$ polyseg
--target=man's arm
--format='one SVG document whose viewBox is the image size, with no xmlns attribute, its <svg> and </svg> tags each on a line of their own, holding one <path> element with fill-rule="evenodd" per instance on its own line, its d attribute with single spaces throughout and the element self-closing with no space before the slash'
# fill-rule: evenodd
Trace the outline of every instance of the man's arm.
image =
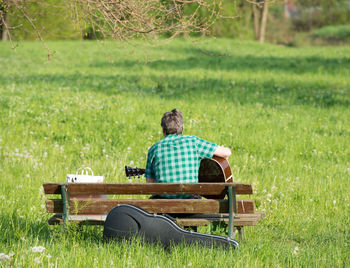
<svg viewBox="0 0 350 268">
<path fill-rule="evenodd" d="M 220 146 L 218 146 L 214 153 L 215 156 L 218 156 L 226 159 L 232 154 L 230 149 L 226 147 Z"/>
<path fill-rule="evenodd" d="M 155 179 L 151 178 L 146 178 L 146 182 L 149 183 L 154 183 L 155 181 Z"/>
</svg>

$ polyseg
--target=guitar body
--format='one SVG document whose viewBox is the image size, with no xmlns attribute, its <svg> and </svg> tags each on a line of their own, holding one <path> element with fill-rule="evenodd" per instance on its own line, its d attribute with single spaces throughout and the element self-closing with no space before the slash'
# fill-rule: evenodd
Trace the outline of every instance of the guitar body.
<svg viewBox="0 0 350 268">
<path fill-rule="evenodd" d="M 232 248 L 234 249 L 238 247 L 238 242 L 231 238 L 192 232 L 184 230 L 167 217 L 148 213 L 141 209 L 135 206 L 124 204 L 126 205 L 120 205 L 112 209 L 107 216 L 104 226 L 103 238 L 107 240 L 111 239 L 126 240 L 132 239 L 134 237 L 143 237 L 146 242 L 156 243 L 160 243 L 167 248 L 173 244 L 178 244 L 182 243 L 189 244 L 198 244 L 212 246 L 220 246 L 224 248 Z"/>
<path fill-rule="evenodd" d="M 214 158 L 208 159 L 202 159 L 200 164 L 198 180 L 202 183 L 214 183 L 233 182 L 232 176 L 232 172 L 228 162 L 226 159 L 216 156 L 212 157 Z"/>
<path fill-rule="evenodd" d="M 225 158 L 222 158 L 217 156 L 213 156 L 213 158 L 209 159 L 202 159 L 200 164 L 198 180 L 202 183 L 216 183 L 233 182 L 232 172 L 228 162 Z M 209 199 L 222 199 L 226 195 L 222 194 L 224 195 L 214 196 L 203 196 Z"/>
</svg>

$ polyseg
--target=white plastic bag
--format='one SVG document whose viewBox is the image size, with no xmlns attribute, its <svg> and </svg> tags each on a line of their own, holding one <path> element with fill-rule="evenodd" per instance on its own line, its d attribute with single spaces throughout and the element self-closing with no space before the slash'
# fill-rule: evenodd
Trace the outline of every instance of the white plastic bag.
<svg viewBox="0 0 350 268">
<path fill-rule="evenodd" d="M 82 167 L 77 170 L 76 174 L 67 174 L 66 181 L 66 182 L 77 183 L 103 183 L 104 179 L 104 176 L 94 176 L 92 169 L 89 167 Z M 92 174 L 90 175 L 89 176 L 89 171 Z M 79 174 L 79 171 L 81 171 L 81 174 Z"/>
<path fill-rule="evenodd" d="M 82 167 L 77 170 L 76 174 L 67 174 L 66 181 L 66 182 L 71 183 L 103 183 L 104 179 L 104 176 L 94 176 L 92 169 L 89 167 Z M 68 216 L 68 220 L 103 220 L 106 218 L 106 214 L 85 214 L 83 215 L 70 215 Z M 93 199 L 98 198 L 103 198 L 107 199 L 109 195 L 71 195 L 70 198 L 84 199 L 89 198 Z M 80 170 L 82 172 L 79 174 Z"/>
</svg>

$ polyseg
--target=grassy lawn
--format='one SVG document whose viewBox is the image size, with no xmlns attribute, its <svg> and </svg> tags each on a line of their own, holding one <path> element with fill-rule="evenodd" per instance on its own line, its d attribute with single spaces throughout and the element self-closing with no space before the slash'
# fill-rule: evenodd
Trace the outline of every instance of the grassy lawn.
<svg viewBox="0 0 350 268">
<path fill-rule="evenodd" d="M 8 43 L 0 43 L 0 255 L 0 267 L 114 267 L 213 267 L 318 266 L 345 267 L 350 265 L 350 47 L 325 47 L 291 48 L 222 39 L 207 39 L 196 45 L 187 40 L 176 40 L 168 44 L 145 46 L 139 43 L 123 44 L 88 42 L 48 42 L 48 46 L 56 52 L 50 62 L 40 43 L 22 42 L 14 52 Z M 169 250 L 135 241 L 128 243 L 105 243 L 101 241 L 103 227 L 88 227 L 78 231 L 72 225 L 65 234 L 59 226 L 48 226 L 47 221 L 50 216 L 45 211 L 45 198 L 42 187 L 43 182 L 64 182 L 67 173 L 75 172 L 82 165 L 90 166 L 97 175 L 104 175 L 107 182 L 128 182 L 123 173 L 124 165 L 144 167 L 146 163 L 147 149 L 161 138 L 160 119 L 163 113 L 176 107 L 183 112 L 185 119 L 185 134 L 194 135 L 231 148 L 233 153 L 229 160 L 236 181 L 253 183 L 257 210 L 266 212 L 267 217 L 256 226 L 245 228 L 246 237 L 237 251 L 208 248 L 176 246 Z M 209 227 L 203 227 L 200 232 L 209 232 Z"/>
</svg>

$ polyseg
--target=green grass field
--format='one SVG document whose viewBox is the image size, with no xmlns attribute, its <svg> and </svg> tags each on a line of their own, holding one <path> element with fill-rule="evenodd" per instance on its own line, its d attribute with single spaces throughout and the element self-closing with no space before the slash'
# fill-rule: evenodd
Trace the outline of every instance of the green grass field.
<svg viewBox="0 0 350 268">
<path fill-rule="evenodd" d="M 146 46 L 136 42 L 129 44 L 85 42 L 48 42 L 48 46 L 56 52 L 51 61 L 47 61 L 46 52 L 40 43 L 22 42 L 14 52 L 8 43 L 0 44 L 0 266 L 7 267 L 267 267 L 348 267 L 350 263 L 350 74 L 350 47 L 323 47 L 291 48 L 222 39 L 207 39 L 196 45 L 187 40 L 177 40 L 164 45 L 153 44 Z M 90 166 L 96 174 L 105 176 L 107 182 L 128 182 L 123 173 L 124 165 L 145 166 L 148 147 L 161 138 L 160 119 L 163 113 L 176 107 L 183 112 L 185 119 L 185 134 L 194 135 L 231 148 L 233 153 L 229 160 L 236 181 L 254 183 L 257 210 L 266 212 L 266 217 L 256 227 L 246 227 L 246 237 L 237 251 L 197 247 L 175 246 L 170 250 L 136 241 L 129 243 L 102 243 L 102 227 L 87 227 L 78 232 L 73 225 L 65 233 L 60 226 L 48 226 L 42 182 L 64 182 L 66 174 L 74 172 L 83 165 Z M 209 232 L 210 228 L 204 227 L 200 231 Z"/>
</svg>

